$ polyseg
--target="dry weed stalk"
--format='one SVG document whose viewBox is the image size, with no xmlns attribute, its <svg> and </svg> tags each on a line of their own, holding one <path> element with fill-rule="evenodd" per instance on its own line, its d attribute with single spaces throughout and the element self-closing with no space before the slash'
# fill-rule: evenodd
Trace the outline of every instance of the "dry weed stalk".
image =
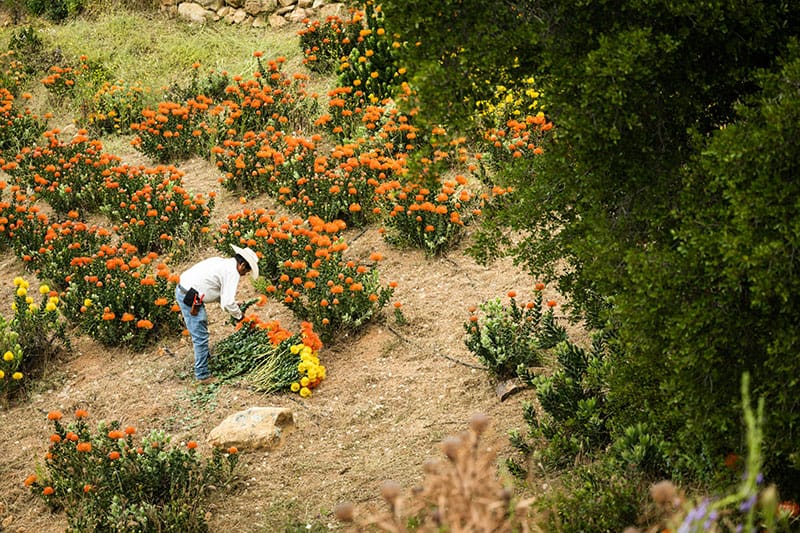
<svg viewBox="0 0 800 533">
<path fill-rule="evenodd" d="M 512 503 L 512 490 L 505 488 L 496 475 L 495 453 L 481 450 L 479 444 L 481 435 L 489 424 L 488 416 L 477 414 L 471 418 L 469 430 L 445 439 L 440 446 L 447 460 L 427 460 L 423 468 L 425 476 L 422 486 L 414 488 L 404 498 L 400 485 L 391 481 L 384 482 L 381 488 L 381 494 L 388 506 L 388 510 L 361 518 L 351 504 L 340 504 L 335 511 L 339 520 L 353 523 L 356 530 L 376 530 L 394 533 L 406 532 L 410 530 L 423 532 L 445 530 L 452 533 L 487 532 L 528 532 L 532 529 L 525 519 L 533 499 Z"/>
</svg>

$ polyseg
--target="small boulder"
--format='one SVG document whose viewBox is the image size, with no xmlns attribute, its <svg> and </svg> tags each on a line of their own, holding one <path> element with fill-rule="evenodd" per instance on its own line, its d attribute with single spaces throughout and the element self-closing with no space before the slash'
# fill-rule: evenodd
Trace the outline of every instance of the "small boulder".
<svg viewBox="0 0 800 533">
<path fill-rule="evenodd" d="M 230 415 L 209 433 L 207 440 L 212 446 L 226 448 L 235 447 L 241 450 L 273 450 L 281 444 L 286 436 L 293 431 L 295 426 L 293 413 L 290 409 L 274 407 L 253 407 L 246 410 Z"/>
<path fill-rule="evenodd" d="M 184 2 L 179 4 L 177 10 L 178 16 L 192 23 L 203 24 L 213 16 L 214 12 L 206 9 L 199 4 L 191 2 Z"/>
</svg>

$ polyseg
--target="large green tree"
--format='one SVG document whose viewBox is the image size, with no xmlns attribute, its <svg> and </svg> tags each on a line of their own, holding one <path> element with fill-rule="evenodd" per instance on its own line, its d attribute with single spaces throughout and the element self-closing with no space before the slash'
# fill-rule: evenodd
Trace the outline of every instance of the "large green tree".
<svg viewBox="0 0 800 533">
<path fill-rule="evenodd" d="M 798 318 L 796 299 L 800 258 L 796 253 L 800 192 L 793 183 L 798 155 L 793 128 L 798 82 L 792 46 L 800 30 L 800 4 L 785 1 L 693 0 L 533 0 L 510 2 L 390 0 L 383 2 L 388 27 L 402 36 L 409 65 L 416 65 L 426 111 L 441 120 L 470 114 L 472 104 L 486 97 L 492 84 L 510 77 L 536 76 L 556 131 L 542 158 L 507 170 L 504 177 L 517 188 L 517 197 L 495 213 L 495 221 L 523 231 L 525 239 L 509 250 L 535 273 L 558 272 L 559 284 L 576 308 L 618 328 L 621 357 L 611 366 L 612 423 L 619 428 L 639 420 L 652 421 L 670 445 L 667 459 L 674 473 L 708 477 L 721 463 L 722 453 L 740 448 L 739 379 L 745 369 L 754 373 L 754 393 L 767 398 L 769 473 L 796 495 L 798 435 Z"/>
</svg>

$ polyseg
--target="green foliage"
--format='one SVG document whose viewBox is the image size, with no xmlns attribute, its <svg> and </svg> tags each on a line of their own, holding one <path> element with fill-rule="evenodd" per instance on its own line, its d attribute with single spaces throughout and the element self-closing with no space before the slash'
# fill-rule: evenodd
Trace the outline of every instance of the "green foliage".
<svg viewBox="0 0 800 533">
<path fill-rule="evenodd" d="M 384 26 L 384 17 L 381 6 L 377 6 L 369 0 L 364 6 L 363 20 L 364 28 L 360 30 L 351 50 L 346 56 L 347 60 L 341 62 L 338 82 L 341 87 L 355 87 L 364 93 L 364 102 L 378 102 L 388 97 L 392 97 L 405 80 L 406 68 L 399 68 L 391 39 Z"/>
<path fill-rule="evenodd" d="M 119 157 L 104 153 L 102 143 L 96 139 L 89 139 L 87 130 L 81 130 L 69 141 L 62 141 L 59 137 L 60 130 L 50 130 L 44 133 L 48 143 L 31 147 L 26 146 L 16 158 L 14 166 L 8 170 L 21 184 L 26 185 L 34 191 L 43 199 L 59 214 L 64 215 L 73 210 L 96 211 L 108 203 L 107 196 L 115 194 L 107 185 L 107 177 L 119 163 Z"/>
<path fill-rule="evenodd" d="M 508 251 L 538 275 L 555 277 L 576 311 L 603 311 L 592 318 L 602 327 L 609 319 L 619 333 L 610 363 L 608 398 L 613 428 L 635 427 L 640 422 L 670 436 L 667 463 L 676 476 L 708 483 L 725 453 L 741 444 L 741 430 L 735 423 L 739 375 L 750 370 L 769 407 L 765 476 L 774 476 L 791 498 L 799 495 L 798 476 L 789 458 L 798 451 L 797 439 L 787 438 L 799 422 L 790 391 L 797 383 L 773 378 L 798 375 L 796 352 L 797 230 L 796 144 L 788 140 L 797 136 L 797 42 L 800 5 L 760 1 L 743 10 L 737 2 L 696 3 L 681 1 L 659 3 L 543 0 L 498 6 L 472 2 L 385 2 L 386 25 L 411 44 L 400 49 L 419 66 L 420 87 L 430 88 L 420 114 L 455 113 L 484 91 L 483 101 L 503 77 L 522 79 L 534 74 L 554 130 L 543 142 L 544 157 L 526 157 L 494 178 L 515 188 L 514 202 L 498 206 L 496 224 L 506 224 L 523 235 Z M 474 41 L 493 36 L 493 46 L 479 48 Z"/>
<path fill-rule="evenodd" d="M 540 348 L 553 347 L 558 365 L 551 375 L 535 375 L 529 371 L 520 368 L 519 375 L 524 381 L 534 386 L 542 411 L 541 416 L 529 405 L 524 412 L 528 437 L 539 445 L 534 449 L 517 443 L 515 447 L 522 455 L 522 459 L 528 461 L 534 457 L 548 467 L 563 468 L 573 464 L 577 457 L 591 457 L 600 453 L 611 440 L 612 420 L 607 404 L 608 354 L 607 333 L 599 332 L 594 335 L 591 349 L 587 351 L 570 341 L 563 328 L 558 326 L 549 311 L 545 316 L 537 341 Z"/>
<path fill-rule="evenodd" d="M 85 0 L 26 0 L 26 6 L 30 13 L 37 16 L 43 16 L 54 22 L 59 23 L 64 21 L 69 17 L 73 17 L 82 12 L 85 4 Z"/>
<path fill-rule="evenodd" d="M 139 189 L 128 192 L 124 200 L 116 204 L 106 203 L 101 209 L 114 221 L 120 223 L 116 228 L 117 234 L 128 244 L 136 247 L 141 253 L 154 252 L 160 254 L 171 253 L 174 259 L 179 259 L 187 254 L 187 247 L 201 242 L 209 230 L 209 220 L 215 204 L 213 193 L 210 197 L 200 193 L 193 196 L 183 187 L 183 173 L 173 166 L 149 168 L 146 183 Z"/>
<path fill-rule="evenodd" d="M 330 16 L 324 21 L 313 19 L 306 22 L 304 28 L 298 32 L 300 39 L 300 47 L 304 56 L 303 62 L 311 71 L 326 74 L 334 72 L 340 64 L 341 58 L 348 57 L 359 37 L 359 32 L 364 27 L 359 17 L 354 16 L 348 19 L 343 19 L 337 16 Z"/>
<path fill-rule="evenodd" d="M 46 127 L 46 123 L 27 109 L 19 110 L 12 91 L 0 86 L 0 163 L 4 156 L 11 158 L 25 147 L 30 147 L 38 142 Z M 3 170 L 8 170 L 12 167 L 6 166 Z"/>
<path fill-rule="evenodd" d="M 13 306 L 14 316 L 11 322 L 11 328 L 18 333 L 17 341 L 21 347 L 24 360 L 18 368 L 28 376 L 38 376 L 45 372 L 56 356 L 65 354 L 71 350 L 71 343 L 67 334 L 67 324 L 61 313 L 62 304 L 56 291 L 52 291 L 45 283 L 39 286 L 40 297 L 38 302 L 27 291 L 29 284 L 22 278 L 15 278 L 14 283 L 16 288 Z"/>
<path fill-rule="evenodd" d="M 224 72 L 218 72 L 212 69 L 200 76 L 200 63 L 197 62 L 192 65 L 191 75 L 188 82 L 174 82 L 164 93 L 164 99 L 170 101 L 185 101 L 200 95 L 204 96 L 212 101 L 218 102 L 224 99 L 226 94 L 226 88 L 230 85 L 231 80 L 228 74 Z"/>
<path fill-rule="evenodd" d="M 26 485 L 53 510 L 65 510 L 71 531 L 131 531 L 157 531 L 166 530 L 196 532 L 207 531 L 204 506 L 210 490 L 228 487 L 233 480 L 239 457 L 236 448 L 225 450 L 214 448 L 211 457 L 205 458 L 197 451 L 197 442 L 191 441 L 181 446 L 171 446 L 171 436 L 155 429 L 137 443 L 135 428 L 129 426 L 122 429 L 119 422 L 99 423 L 96 431 L 92 431 L 85 420 L 88 414 L 78 409 L 75 422 L 65 425 L 61 423 L 61 412 L 49 412 L 48 419 L 52 421 L 54 430 L 43 468 L 26 480 Z"/>
<path fill-rule="evenodd" d="M 117 83 L 105 82 L 93 96 L 90 111 L 87 118 L 87 127 L 93 132 L 100 135 L 109 133 L 127 134 L 132 124 L 140 119 L 141 113 L 147 104 L 148 89 L 138 84 L 130 84 L 122 81 Z"/>
<path fill-rule="evenodd" d="M 555 508 L 555 512 L 548 514 L 546 530 L 562 532 L 580 531 L 590 533 L 603 533 L 619 531 L 637 523 L 639 512 L 646 504 L 647 480 L 634 471 L 621 473 L 615 468 L 602 462 L 578 467 L 570 478 L 564 488 L 549 495 L 544 503 Z"/>
<path fill-rule="evenodd" d="M 4 89 L 11 93 L 13 96 L 17 96 L 21 87 L 25 84 L 27 73 L 24 65 L 17 58 L 17 54 L 11 49 L 4 53 L 0 53 L 0 89 Z M 7 99 L 4 96 L 3 100 Z"/>
<path fill-rule="evenodd" d="M 131 124 L 131 129 L 137 134 L 132 143 L 137 150 L 161 163 L 175 163 L 196 155 L 207 156 L 216 134 L 216 123 L 208 113 L 209 106 L 214 103 L 211 99 L 202 95 L 198 95 L 182 103 L 171 101 L 159 102 L 156 109 L 146 108 L 142 111 L 143 121 Z"/>
<path fill-rule="evenodd" d="M 799 422 L 791 389 L 796 385 L 794 378 L 775 380 L 776 375 L 796 376 L 798 369 L 796 358 L 788 356 L 799 349 L 794 317 L 799 313 L 797 262 L 791 252 L 798 244 L 799 221 L 796 208 L 800 192 L 794 177 L 800 157 L 790 140 L 799 133 L 800 99 L 794 86 L 800 78 L 800 54 L 794 45 L 779 72 L 763 74 L 759 79 L 764 91 L 738 106 L 739 118 L 710 136 L 687 170 L 680 199 L 683 208 L 675 211 L 675 240 L 631 261 L 631 275 L 635 289 L 617 301 L 618 317 L 629 325 L 622 331 L 627 353 L 625 366 L 618 367 L 613 384 L 619 399 L 670 406 L 652 413 L 653 420 L 660 426 L 674 428 L 678 444 L 673 456 L 700 455 L 716 459 L 739 447 L 742 439 L 735 423 L 739 374 L 750 372 L 755 382 L 754 393 L 766 399 L 770 415 L 765 423 L 765 473 L 793 498 L 800 494 L 798 470 L 789 458 L 800 450 L 797 440 L 784 438 Z M 719 459 L 678 466 L 707 478 Z M 642 389 L 631 391 L 630 380 L 645 377 Z M 652 358 L 655 350 L 664 355 L 659 361 Z M 657 384 L 645 376 L 658 376 Z"/>
<path fill-rule="evenodd" d="M 100 343 L 107 346 L 126 346 L 132 349 L 142 349 L 169 332 L 181 331 L 182 320 L 177 304 L 173 303 L 177 276 L 171 277 L 165 264 L 157 262 L 159 256 L 153 252 L 140 257 L 134 247 L 124 244 L 119 247 L 105 245 L 97 252 L 90 256 L 81 256 L 73 260 L 68 278 L 69 285 L 64 295 L 65 315 L 84 332 Z"/>
<path fill-rule="evenodd" d="M 0 361 L 0 407 L 5 407 L 13 397 L 14 394 L 20 389 L 24 375 L 19 369 L 23 361 L 23 353 L 22 348 L 18 341 L 19 337 L 18 333 L 12 328 L 12 323 L 0 315 L 0 354 L 2 354 Z"/>
<path fill-rule="evenodd" d="M 496 380 L 506 380 L 517 376 L 519 366 L 525 369 L 542 365 L 538 336 L 542 323 L 542 291 L 537 291 L 533 302 L 527 305 L 517 303 L 515 298 L 511 297 L 508 306 L 503 305 L 499 298 L 482 303 L 478 307 L 482 316 L 475 314 L 463 326 L 467 335 L 465 342 L 467 347 L 489 370 Z"/>
</svg>

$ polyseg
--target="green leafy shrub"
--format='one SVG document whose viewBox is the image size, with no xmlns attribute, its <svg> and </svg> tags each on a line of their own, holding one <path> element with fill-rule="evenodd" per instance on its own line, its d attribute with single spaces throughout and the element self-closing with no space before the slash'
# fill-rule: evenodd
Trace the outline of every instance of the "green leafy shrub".
<svg viewBox="0 0 800 533">
<path fill-rule="evenodd" d="M 19 369 L 22 363 L 23 355 L 22 348 L 18 341 L 18 333 L 12 329 L 12 323 L 0 315 L 0 365 L 0 407 L 6 407 L 16 392 L 20 389 L 24 375 Z"/>
<path fill-rule="evenodd" d="M 303 63 L 310 71 L 326 74 L 334 72 L 340 64 L 341 57 L 349 57 L 350 53 L 358 39 L 360 30 L 364 27 L 361 21 L 362 14 L 355 12 L 349 19 L 343 19 L 338 16 L 329 16 L 324 22 L 317 19 L 309 19 L 302 30 L 298 31 L 300 38 L 300 47 L 304 56 Z"/>
<path fill-rule="evenodd" d="M 65 315 L 85 333 L 103 345 L 112 346 L 127 346 L 132 349 L 142 349 L 167 333 L 182 330 L 182 319 L 177 305 L 174 301 L 174 292 L 179 276 L 171 274 L 165 263 L 159 261 L 159 255 L 153 252 L 140 256 L 134 246 L 123 243 L 118 246 L 103 245 L 100 250 L 91 256 L 80 256 L 72 260 L 70 273 L 67 277 L 68 287 L 63 296 L 65 303 Z"/>
<path fill-rule="evenodd" d="M 26 0 L 26 6 L 31 14 L 38 16 L 43 16 L 57 23 L 62 22 L 69 17 L 72 17 L 82 12 L 85 5 L 85 0 Z"/>
<path fill-rule="evenodd" d="M 114 228 L 120 238 L 143 253 L 154 252 L 161 254 L 171 252 L 174 259 L 180 259 L 187 251 L 187 246 L 201 242 L 206 233 L 210 231 L 209 222 L 215 203 L 213 191 L 208 197 L 199 193 L 193 196 L 183 187 L 183 172 L 172 166 L 158 166 L 147 170 L 147 183 L 139 189 L 128 192 L 127 197 L 116 205 L 109 206 L 102 210 L 114 221 L 118 223 Z"/>
<path fill-rule="evenodd" d="M 93 96 L 87 120 L 87 128 L 99 134 L 110 133 L 118 133 L 125 134 L 129 133 L 131 124 L 139 120 L 143 109 L 147 104 L 149 89 L 137 84 L 130 84 L 122 81 L 115 83 L 105 82 Z"/>
<path fill-rule="evenodd" d="M 0 53 L 0 88 L 6 89 L 14 96 L 18 95 L 19 89 L 24 83 L 27 77 L 27 73 L 25 67 L 17 58 L 16 51 L 9 50 L 4 53 Z"/>
<path fill-rule="evenodd" d="M 360 31 L 346 60 L 341 62 L 338 82 L 341 87 L 353 87 L 363 91 L 364 97 L 362 104 L 378 102 L 388 97 L 392 97 L 405 80 L 406 69 L 398 67 L 391 36 L 386 33 L 381 6 L 366 1 L 362 18 L 364 26 Z"/>
<path fill-rule="evenodd" d="M 215 102 L 219 102 L 225 98 L 227 87 L 231 84 L 231 79 L 226 72 L 218 72 L 212 69 L 201 76 L 200 71 L 201 63 L 195 62 L 192 66 L 192 73 L 188 82 L 184 83 L 177 82 L 170 86 L 164 93 L 164 99 L 168 101 L 186 101 L 201 95 Z"/>
<path fill-rule="evenodd" d="M 579 466 L 565 481 L 566 485 L 562 489 L 549 495 L 545 503 L 555 508 L 555 512 L 549 513 L 546 523 L 546 531 L 568 532 L 577 531 L 600 533 L 604 532 L 621 531 L 630 526 L 637 524 L 641 509 L 647 505 L 648 480 L 635 471 L 621 472 L 614 468 L 600 462 L 586 466 Z"/>
<path fill-rule="evenodd" d="M 29 187 L 58 213 L 63 215 L 74 210 L 89 212 L 96 212 L 107 203 L 109 195 L 114 196 L 115 192 L 107 186 L 107 177 L 114 175 L 112 168 L 119 166 L 120 158 L 104 152 L 102 142 L 89 138 L 88 131 L 81 129 L 68 143 L 59 139 L 60 129 L 45 131 L 47 145 L 27 147 L 17 155 L 13 167 L 8 170 L 20 183 Z"/>
<path fill-rule="evenodd" d="M 38 302 L 28 292 L 29 284 L 22 277 L 14 278 L 15 296 L 13 305 L 14 316 L 10 326 L 18 333 L 17 341 L 21 347 L 24 359 L 19 369 L 29 376 L 39 375 L 45 372 L 55 357 L 71 350 L 71 345 L 67 332 L 67 324 L 61 313 L 62 304 L 56 291 L 52 291 L 48 285 L 42 284 L 39 288 L 40 298 Z"/>
<path fill-rule="evenodd" d="M 14 94 L 6 88 L 0 87 L 0 162 L 3 156 L 13 157 L 25 147 L 33 146 L 38 142 L 46 127 L 46 122 L 27 109 L 19 110 L 15 104 Z M 4 170 L 9 170 L 17 164 L 10 160 L 8 166 L 4 165 Z"/>
<path fill-rule="evenodd" d="M 537 335 L 537 343 L 540 349 L 552 348 L 557 361 L 556 370 L 550 375 L 538 375 L 533 371 L 520 367 L 518 374 L 522 380 L 535 388 L 541 412 L 529 404 L 524 406 L 524 418 L 528 429 L 524 435 L 517 431 L 512 432 L 512 444 L 520 454 L 522 462 L 512 457 L 507 460 L 508 469 L 523 478 L 528 472 L 527 463 L 534 459 L 548 467 L 563 468 L 573 464 L 578 457 L 591 457 L 601 453 L 610 442 L 612 430 L 607 402 L 608 360 L 608 332 L 595 333 L 590 351 L 585 350 L 568 339 L 565 329 L 556 322 L 551 309 L 543 317 L 541 327 Z"/>
<path fill-rule="evenodd" d="M 214 101 L 200 94 L 187 100 L 183 104 L 171 101 L 159 102 L 156 109 L 146 108 L 142 111 L 143 121 L 131 123 L 131 128 L 136 135 L 132 143 L 137 150 L 161 163 L 171 163 L 180 161 L 196 155 L 206 157 L 216 136 L 216 122 L 207 111 Z"/>
<path fill-rule="evenodd" d="M 43 467 L 26 479 L 25 484 L 53 510 L 65 512 L 71 529 L 77 531 L 177 531 L 198 532 L 207 531 L 204 505 L 211 490 L 227 487 L 233 481 L 239 457 L 236 447 L 225 450 L 214 448 L 211 457 L 201 457 L 194 440 L 178 446 L 172 445 L 170 436 L 155 430 L 137 442 L 136 429 L 131 426 L 122 428 L 119 422 L 100 423 L 93 432 L 85 421 L 89 413 L 80 409 L 75 412 L 76 421 L 64 426 L 62 422 L 62 413 L 52 410 L 47 417 L 54 425 Z"/>
<path fill-rule="evenodd" d="M 518 304 L 513 292 L 509 293 L 510 299 L 508 306 L 503 305 L 499 298 L 482 303 L 476 308 L 470 308 L 473 313 L 480 311 L 482 317 L 472 313 L 469 321 L 462 324 L 466 333 L 465 345 L 488 369 L 495 379 L 502 380 L 517 377 L 520 366 L 525 369 L 542 365 L 538 335 L 542 324 L 542 291 L 536 291 L 534 301 L 527 304 Z"/>
</svg>

